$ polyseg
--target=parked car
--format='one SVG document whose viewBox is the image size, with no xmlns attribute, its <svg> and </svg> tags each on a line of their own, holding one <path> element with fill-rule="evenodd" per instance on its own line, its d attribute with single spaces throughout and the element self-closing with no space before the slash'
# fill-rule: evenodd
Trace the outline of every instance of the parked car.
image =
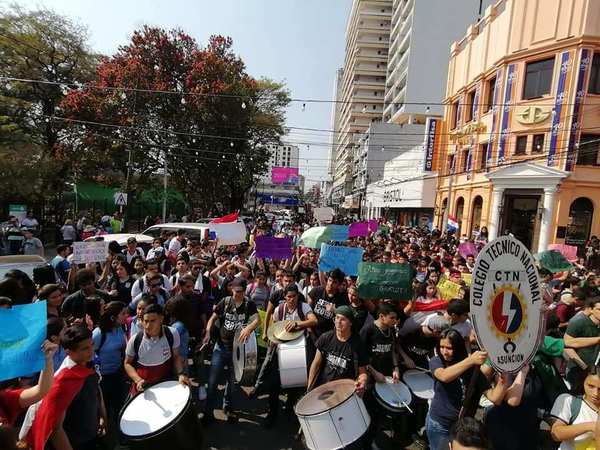
<svg viewBox="0 0 600 450">
<path fill-rule="evenodd" d="M 34 269 L 48 265 L 45 259 L 38 255 L 10 255 L 8 256 L 0 256 L 0 280 L 4 278 L 5 274 L 11 270 L 16 269 L 25 272 L 32 280 Z"/>
<path fill-rule="evenodd" d="M 115 234 L 108 234 L 93 236 L 84 239 L 84 242 L 97 241 L 109 241 L 107 242 L 115 241 L 124 249 L 126 246 L 127 240 L 131 237 L 135 237 L 139 247 L 143 249 L 145 253 L 149 250 L 152 244 L 154 238 L 150 235 L 145 234 L 121 233 Z"/>
<path fill-rule="evenodd" d="M 214 234 L 211 236 L 210 224 L 206 223 L 165 223 L 150 226 L 149 228 L 143 231 L 144 235 L 152 236 L 152 238 L 160 237 L 164 231 L 168 231 L 177 232 L 177 230 L 182 229 L 186 230 L 188 239 L 201 241 L 205 239 L 214 239 Z"/>
</svg>

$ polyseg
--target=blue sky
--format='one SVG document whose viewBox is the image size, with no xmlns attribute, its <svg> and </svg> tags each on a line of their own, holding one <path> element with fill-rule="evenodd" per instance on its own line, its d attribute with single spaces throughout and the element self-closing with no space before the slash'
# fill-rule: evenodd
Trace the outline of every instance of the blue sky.
<svg viewBox="0 0 600 450">
<path fill-rule="evenodd" d="M 256 77 L 264 76 L 286 83 L 294 98 L 332 99 L 334 71 L 343 64 L 346 23 L 352 0 L 147 0 L 30 0 L 18 0 L 18 4 L 28 8 L 47 7 L 88 27 L 92 49 L 107 54 L 113 53 L 120 44 L 126 43 L 133 30 L 144 24 L 156 25 L 166 28 L 180 27 L 204 44 L 211 34 L 229 35 L 234 41 L 234 49 L 246 62 L 249 73 Z M 330 103 L 319 104 L 311 103 L 302 112 L 302 103 L 292 103 L 288 112 L 288 126 L 325 129 L 330 129 Z M 301 172 L 310 180 L 318 180 L 326 175 L 327 147 L 315 145 L 301 145 Z M 288 138 L 293 141 L 323 143 L 329 140 L 330 135 L 322 132 L 296 131 Z"/>
</svg>

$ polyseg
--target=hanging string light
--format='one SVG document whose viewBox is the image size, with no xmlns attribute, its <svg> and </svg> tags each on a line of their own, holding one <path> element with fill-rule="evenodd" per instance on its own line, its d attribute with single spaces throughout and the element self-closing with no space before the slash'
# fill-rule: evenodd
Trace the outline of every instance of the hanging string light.
<svg viewBox="0 0 600 450">
<path fill-rule="evenodd" d="M 243 100 L 241 104 L 242 109 L 246 109 L 247 106 L 245 102 Z"/>
<path fill-rule="evenodd" d="M 234 143 L 232 140 L 230 143 L 230 147 L 234 148 L 232 147 L 234 147 Z"/>
<path fill-rule="evenodd" d="M 186 103 L 185 97 L 182 96 L 181 100 L 181 104 L 183 105 L 187 104 Z"/>
<path fill-rule="evenodd" d="M 303 103 L 302 106 L 302 111 L 303 113 L 306 109 L 306 103 Z"/>
</svg>

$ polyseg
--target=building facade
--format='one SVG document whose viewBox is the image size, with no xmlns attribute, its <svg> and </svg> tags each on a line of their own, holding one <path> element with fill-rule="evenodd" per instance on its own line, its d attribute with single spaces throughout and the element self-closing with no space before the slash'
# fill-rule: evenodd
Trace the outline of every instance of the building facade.
<svg viewBox="0 0 600 450">
<path fill-rule="evenodd" d="M 384 121 L 398 124 L 411 123 L 424 124 L 427 116 L 442 116 L 443 112 L 441 101 L 445 96 L 447 73 L 446 63 L 451 43 L 462 37 L 467 26 L 477 20 L 485 7 L 491 4 L 494 0 L 429 0 L 425 1 L 409 0 L 394 0 L 393 7 L 388 57 L 385 96 Z"/>
<path fill-rule="evenodd" d="M 352 165 L 354 154 L 354 148 L 358 143 L 360 134 L 365 133 L 372 122 L 382 121 L 386 71 L 392 10 L 392 0 L 354 0 L 346 29 L 346 38 L 345 59 L 339 92 L 339 119 L 335 128 L 335 159 L 334 157 L 332 196 L 335 202 L 339 202 L 347 196 L 352 194 Z"/>
<path fill-rule="evenodd" d="M 445 131 L 437 158 L 440 174 L 436 200 L 436 224 L 442 228 L 448 215 L 453 216 L 459 224 L 461 235 L 472 235 L 486 226 L 490 240 L 501 234 L 512 233 L 534 251 L 544 251 L 552 242 L 581 246 L 593 234 L 600 234 L 600 68 L 600 2 L 593 0 L 503 0 L 486 9 L 483 19 L 468 29 L 466 37 L 452 46 L 448 75 L 445 115 Z"/>
</svg>

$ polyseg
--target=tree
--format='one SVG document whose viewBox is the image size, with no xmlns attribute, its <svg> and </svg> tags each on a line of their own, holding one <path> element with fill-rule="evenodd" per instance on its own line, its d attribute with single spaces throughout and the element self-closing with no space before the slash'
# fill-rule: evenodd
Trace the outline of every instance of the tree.
<svg viewBox="0 0 600 450">
<path fill-rule="evenodd" d="M 5 192 L 14 189 L 22 197 L 34 185 L 24 186 L 22 179 L 35 180 L 35 187 L 31 195 L 39 198 L 39 193 L 52 194 L 62 192 L 70 167 L 69 161 L 62 158 L 60 153 L 61 133 L 61 124 L 51 118 L 59 113 L 59 106 L 65 95 L 74 83 L 84 83 L 90 79 L 97 59 L 87 48 L 87 34 L 84 28 L 61 16 L 47 10 L 25 12 L 17 6 L 0 11 L 0 56 L 3 76 L 25 80 L 36 80 L 36 82 L 18 81 L 0 81 L 0 143 L 1 157 L 4 163 L 9 163 L 15 170 L 2 180 L 0 188 Z"/>
<path fill-rule="evenodd" d="M 246 73 L 242 60 L 233 53 L 231 39 L 218 36 L 211 37 L 206 47 L 200 48 L 195 40 L 180 30 L 166 30 L 146 26 L 133 33 L 130 44 L 120 47 L 112 57 L 102 59 L 92 83 L 68 94 L 61 105 L 71 122 L 69 128 L 71 138 L 63 151 L 85 166 L 86 173 L 94 169 L 96 174 L 103 174 L 115 182 L 119 179 L 128 190 L 137 190 L 158 184 L 157 176 L 166 164 L 171 183 L 185 194 L 188 202 L 207 208 L 220 201 L 233 209 L 240 208 L 245 194 L 254 182 L 254 176 L 264 171 L 269 156 L 265 143 L 278 141 L 283 131 L 284 111 L 289 101 L 289 95 L 282 85 L 268 80 L 256 80 Z M 126 158 L 132 163 L 127 171 Z"/>
</svg>

